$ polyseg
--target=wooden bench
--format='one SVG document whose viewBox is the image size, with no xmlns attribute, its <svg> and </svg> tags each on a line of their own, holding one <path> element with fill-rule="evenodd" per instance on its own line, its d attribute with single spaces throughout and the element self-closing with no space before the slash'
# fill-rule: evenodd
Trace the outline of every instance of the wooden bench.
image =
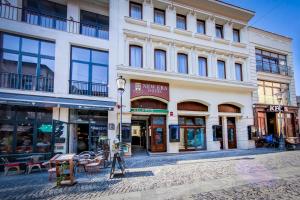
<svg viewBox="0 0 300 200">
<path fill-rule="evenodd" d="M 287 150 L 293 150 L 300 149 L 300 138 L 298 137 L 288 137 L 290 138 L 286 138 L 286 146 Z"/>
</svg>

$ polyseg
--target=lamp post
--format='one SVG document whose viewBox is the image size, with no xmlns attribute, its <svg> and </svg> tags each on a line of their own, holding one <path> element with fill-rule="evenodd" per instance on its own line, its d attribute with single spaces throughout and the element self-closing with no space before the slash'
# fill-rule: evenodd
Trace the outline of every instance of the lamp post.
<svg viewBox="0 0 300 200">
<path fill-rule="evenodd" d="M 121 155 L 123 155 L 122 138 L 122 113 L 123 109 L 122 100 L 122 96 L 125 90 L 125 88 L 126 80 L 121 76 L 119 76 L 116 81 L 117 81 L 117 88 L 120 93 L 120 118 L 119 135 L 119 150 Z"/>
<path fill-rule="evenodd" d="M 285 91 L 283 91 L 279 92 L 278 94 L 276 94 L 278 102 L 279 102 L 279 114 L 280 118 L 279 123 L 280 132 L 279 143 L 279 150 L 284 151 L 285 149 L 285 141 L 282 129 L 282 108 L 283 92 Z"/>
</svg>

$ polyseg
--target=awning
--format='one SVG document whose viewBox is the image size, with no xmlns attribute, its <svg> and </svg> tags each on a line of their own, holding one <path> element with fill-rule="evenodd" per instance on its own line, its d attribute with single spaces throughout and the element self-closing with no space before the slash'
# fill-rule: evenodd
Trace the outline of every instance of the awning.
<svg viewBox="0 0 300 200">
<path fill-rule="evenodd" d="M 93 100 L 78 99 L 68 98 L 58 97 L 42 96 L 32 95 L 22 94 L 8 93 L 0 92 L 0 104 L 20 105 L 27 106 L 48 107 L 61 107 L 77 109 L 103 110 L 113 110 L 116 104 L 117 103 L 113 101 Z"/>
</svg>

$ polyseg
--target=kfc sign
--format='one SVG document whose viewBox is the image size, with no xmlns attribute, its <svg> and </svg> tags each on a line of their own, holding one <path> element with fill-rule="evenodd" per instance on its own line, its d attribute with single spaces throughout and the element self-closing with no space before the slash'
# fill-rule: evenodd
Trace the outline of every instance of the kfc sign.
<svg viewBox="0 0 300 200">
<path fill-rule="evenodd" d="M 284 112 L 284 107 L 280 105 L 270 105 L 268 109 L 269 112 Z"/>
<path fill-rule="evenodd" d="M 169 101 L 169 84 L 167 83 L 153 82 L 149 81 L 145 81 L 131 80 L 131 85 L 130 83 L 131 91 L 131 98 L 133 98 L 143 96 L 152 96 L 161 98 L 166 100 Z"/>
</svg>

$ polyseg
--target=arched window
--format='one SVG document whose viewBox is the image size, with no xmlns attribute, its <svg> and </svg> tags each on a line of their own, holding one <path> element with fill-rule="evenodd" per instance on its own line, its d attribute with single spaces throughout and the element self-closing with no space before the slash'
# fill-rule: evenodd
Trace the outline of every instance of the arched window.
<svg viewBox="0 0 300 200">
<path fill-rule="evenodd" d="M 222 112 L 233 113 L 241 113 L 241 109 L 237 106 L 230 104 L 221 104 L 219 105 L 218 106 L 218 112 Z"/>
</svg>

